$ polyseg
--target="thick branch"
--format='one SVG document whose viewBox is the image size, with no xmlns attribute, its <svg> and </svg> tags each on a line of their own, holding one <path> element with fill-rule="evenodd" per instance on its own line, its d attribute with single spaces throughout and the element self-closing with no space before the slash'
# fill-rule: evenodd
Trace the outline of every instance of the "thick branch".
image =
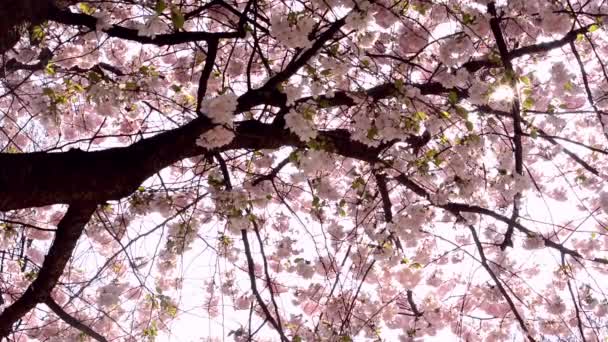
<svg viewBox="0 0 608 342">
<path fill-rule="evenodd" d="M 509 60 L 516 58 L 539 53 L 545 53 L 549 51 L 554 49 L 559 48 L 576 40 L 579 34 L 583 34 L 590 31 L 588 30 L 594 25 L 588 25 L 575 30 L 569 32 L 561 38 L 559 39 L 547 42 L 535 44 L 527 46 L 514 50 L 509 53 Z"/>
<path fill-rule="evenodd" d="M 385 221 L 388 223 L 393 221 L 392 208 L 392 204 L 390 198 L 389 193 L 386 182 L 386 175 L 374 171 L 374 174 L 379 192 L 381 196 Z"/>
<path fill-rule="evenodd" d="M 29 207 L 42 206 L 58 203 L 73 203 L 77 201 L 92 201 L 98 203 L 110 200 L 117 200 L 130 194 L 146 179 L 165 167 L 181 159 L 201 153 L 201 149 L 195 145 L 196 137 L 212 126 L 206 118 L 200 118 L 184 126 L 141 141 L 124 148 L 113 148 L 101 151 L 89 152 L 77 150 L 61 153 L 52 153 L 0 154 L 0 165 L 11 165 L 11 167 L 0 168 L 0 211 Z"/>
<path fill-rule="evenodd" d="M 207 151 L 195 144 L 197 137 L 214 126 L 206 117 L 200 117 L 183 126 L 140 141 L 130 146 L 91 152 L 76 150 L 60 153 L 44 153 L 40 152 L 19 154 L 0 153 L 0 165 L 11 165 L 11 167 L 0 168 L 0 211 L 62 203 L 67 204 L 77 201 L 92 201 L 98 203 L 113 200 L 118 200 L 134 192 L 142 182 L 164 168 L 182 159 L 202 154 Z M 231 144 L 225 146 L 219 150 L 242 149 L 271 149 L 286 146 L 305 147 L 304 143 L 285 129 L 251 120 L 236 124 L 236 137 Z M 371 148 L 359 142 L 351 141 L 349 131 L 337 129 L 318 133 L 319 137 L 329 142 L 335 152 L 343 156 L 368 161 L 375 161 L 379 149 Z M 392 84 L 384 84 L 359 93 L 338 92 L 333 98 L 320 98 L 326 100 L 328 106 L 351 106 L 356 103 L 351 96 L 362 95 L 377 99 L 396 95 L 399 90 Z M 250 91 L 239 99 L 239 113 L 262 103 L 285 96 L 275 89 L 271 92 Z M 411 85 L 419 88 L 423 94 L 442 94 L 450 91 L 437 83 Z M 411 143 L 427 140 L 413 139 Z M 257 94 L 264 96 L 249 96 Z"/>
<path fill-rule="evenodd" d="M 201 74 L 198 87 L 197 94 L 197 104 L 196 113 L 199 115 L 203 114 L 199 111 L 201 110 L 202 102 L 206 94 L 208 82 L 209 78 L 211 75 L 217 54 L 218 50 L 219 40 L 213 39 L 208 41 L 208 45 L 207 54 L 204 67 Z"/>
<path fill-rule="evenodd" d="M 206 32 L 202 31 L 192 32 L 180 32 L 156 35 L 154 38 L 145 36 L 138 35 L 138 30 L 132 29 L 117 25 L 113 25 L 105 31 L 109 36 L 137 42 L 143 44 L 150 44 L 159 46 L 172 45 L 198 41 L 207 41 L 225 38 L 237 38 L 246 36 L 244 30 L 229 32 Z M 96 30 L 97 20 L 94 16 L 81 13 L 74 13 L 68 10 L 53 9 L 49 14 L 48 19 L 52 21 L 66 25 L 79 26 L 87 27 L 92 30 Z"/>
<path fill-rule="evenodd" d="M 38 304 L 46 301 L 61 275 L 63 274 L 65 266 L 70 258 L 84 227 L 89 220 L 96 208 L 96 203 L 87 203 L 70 205 L 66 213 L 57 226 L 57 231 L 55 237 L 36 279 L 30 285 L 21 297 L 3 311 L 0 315 L 0 338 L 5 337 L 10 334 L 13 324 L 20 319 Z"/>
<path fill-rule="evenodd" d="M 511 106 L 511 115 L 513 122 L 513 128 L 514 134 L 513 138 L 515 167 L 515 171 L 519 176 L 523 176 L 523 157 L 522 134 L 519 96 L 517 95 L 515 72 L 513 68 L 509 54 L 508 47 L 503 36 L 502 30 L 500 26 L 500 20 L 497 15 L 494 2 L 488 3 L 488 11 L 492 17 L 490 20 L 490 26 L 497 44 L 502 63 L 503 63 L 510 87 L 514 90 L 515 94 Z M 500 246 L 503 251 L 508 246 L 513 247 L 512 237 L 514 229 L 513 225 L 509 224 L 503 241 Z M 520 192 L 514 194 L 513 203 L 513 207 L 511 221 L 515 221 L 519 216 L 519 203 L 522 196 Z"/>
<path fill-rule="evenodd" d="M 392 203 L 390 197 L 385 174 L 374 171 L 374 175 L 376 182 L 381 198 L 383 206 L 383 210 L 385 222 L 389 223 L 393 223 Z M 398 236 L 394 232 L 389 230 L 389 238 L 394 242 L 396 247 L 400 250 L 404 250 L 403 249 L 401 242 Z"/>
</svg>

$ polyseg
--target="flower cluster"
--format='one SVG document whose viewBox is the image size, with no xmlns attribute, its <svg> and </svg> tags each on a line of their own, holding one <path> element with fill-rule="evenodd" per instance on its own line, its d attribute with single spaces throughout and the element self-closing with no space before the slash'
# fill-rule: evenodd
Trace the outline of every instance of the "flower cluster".
<svg viewBox="0 0 608 342">
<path fill-rule="evenodd" d="M 167 26 L 158 16 L 154 15 L 152 16 L 148 16 L 144 24 L 139 24 L 137 30 L 138 28 L 138 36 L 150 37 L 150 38 L 154 39 L 158 33 L 162 32 Z"/>
<path fill-rule="evenodd" d="M 297 18 L 293 13 L 287 16 L 278 14 L 271 17 L 271 34 L 277 38 L 281 43 L 290 48 L 304 48 L 309 47 L 311 43 L 308 36 L 312 31 L 316 23 L 313 18 L 306 16 L 301 16 Z"/>
<path fill-rule="evenodd" d="M 124 293 L 127 288 L 127 284 L 111 283 L 98 289 L 97 301 L 101 306 L 106 307 L 110 307 L 114 305 L 118 304 L 120 296 Z"/>
<path fill-rule="evenodd" d="M 232 131 L 228 129 L 223 126 L 218 125 L 200 135 L 196 142 L 197 145 L 207 149 L 211 149 L 218 148 L 224 146 L 228 144 L 234 139 L 235 135 Z"/>
<path fill-rule="evenodd" d="M 206 114 L 214 123 L 221 124 L 231 124 L 233 117 L 238 105 L 238 98 L 233 92 L 227 92 L 223 94 L 213 98 L 204 100 L 201 106 L 202 112 Z"/>
<path fill-rule="evenodd" d="M 285 116 L 285 124 L 288 129 L 299 137 L 303 141 L 308 141 L 315 138 L 317 136 L 317 132 L 311 119 L 305 117 L 303 114 L 292 109 Z"/>
</svg>

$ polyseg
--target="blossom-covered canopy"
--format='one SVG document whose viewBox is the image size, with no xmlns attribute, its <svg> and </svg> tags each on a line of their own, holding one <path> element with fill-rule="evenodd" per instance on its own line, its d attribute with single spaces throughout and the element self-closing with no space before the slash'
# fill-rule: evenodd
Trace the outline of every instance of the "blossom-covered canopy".
<svg viewBox="0 0 608 342">
<path fill-rule="evenodd" d="M 0 337 L 13 341 L 109 341 L 180 340 L 293 341 L 603 341 L 608 335 L 608 177 L 608 35 L 604 25 L 608 4 L 603 0 L 528 1 L 444 0 L 155 0 L 143 1 L 7 0 L 0 2 Z"/>
</svg>

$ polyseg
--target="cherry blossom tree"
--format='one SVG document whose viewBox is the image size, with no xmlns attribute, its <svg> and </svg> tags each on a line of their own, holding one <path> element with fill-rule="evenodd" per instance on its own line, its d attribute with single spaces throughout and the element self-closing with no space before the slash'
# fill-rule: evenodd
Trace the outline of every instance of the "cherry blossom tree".
<svg viewBox="0 0 608 342">
<path fill-rule="evenodd" d="M 603 341 L 608 335 L 608 190 L 603 184 L 608 177 L 608 34 L 602 23 L 608 12 L 606 1 L 366 0 L 154 0 L 148 1 L 2 0 L 0 8 L 0 338 L 9 341 L 139 341 L 193 336 L 183 324 L 204 338 L 243 341 L 420 341 L 425 340 L 500 341 Z"/>
</svg>

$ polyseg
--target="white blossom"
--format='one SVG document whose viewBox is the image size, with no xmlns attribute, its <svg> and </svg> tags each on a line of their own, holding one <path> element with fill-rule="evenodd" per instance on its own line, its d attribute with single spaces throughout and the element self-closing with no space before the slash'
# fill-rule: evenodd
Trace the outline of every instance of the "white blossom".
<svg viewBox="0 0 608 342">
<path fill-rule="evenodd" d="M 544 32 L 552 34 L 555 33 L 564 33 L 569 30 L 571 25 L 570 18 L 565 14 L 554 13 L 552 10 L 548 10 L 541 14 L 542 19 L 541 26 Z"/>
<path fill-rule="evenodd" d="M 310 46 L 311 42 L 308 38 L 308 36 L 315 26 L 314 18 L 305 16 L 297 19 L 295 24 L 291 21 L 289 16 L 283 15 L 273 15 L 270 20 L 271 26 L 271 33 L 281 43 L 290 48 L 306 48 Z"/>
<path fill-rule="evenodd" d="M 487 95 L 489 88 L 487 84 L 478 80 L 474 80 L 470 88 L 468 89 L 469 93 L 469 102 L 479 105 L 487 103 Z"/>
<path fill-rule="evenodd" d="M 288 129 L 299 137 L 303 141 L 308 141 L 318 136 L 312 121 L 304 117 L 304 115 L 294 110 L 290 110 L 285 116 L 285 124 Z"/>
<path fill-rule="evenodd" d="M 283 91 L 287 98 L 286 105 L 288 106 L 292 106 L 295 102 L 301 95 L 302 93 L 302 89 L 300 86 L 296 86 L 288 84 L 284 86 Z"/>
<path fill-rule="evenodd" d="M 118 304 L 120 295 L 124 292 L 126 288 L 126 284 L 116 284 L 112 283 L 99 288 L 97 295 L 97 301 L 100 305 L 105 307 L 112 306 Z"/>
<path fill-rule="evenodd" d="M 234 112 L 236 111 L 238 104 L 238 98 L 233 92 L 229 92 L 210 99 L 204 100 L 201 107 L 202 111 L 215 123 L 222 124 L 230 124 L 232 121 Z"/>
<path fill-rule="evenodd" d="M 213 129 L 209 130 L 202 134 L 200 136 L 196 141 L 197 145 L 207 149 L 212 149 L 221 147 L 226 145 L 230 143 L 235 137 L 234 133 L 230 130 L 222 126 L 215 126 Z"/>
<path fill-rule="evenodd" d="M 138 36 L 150 37 L 150 38 L 154 39 L 158 33 L 162 32 L 166 26 L 164 22 L 157 16 L 148 16 L 145 24 L 138 25 Z"/>
<path fill-rule="evenodd" d="M 375 32 L 366 32 L 358 36 L 358 43 L 359 47 L 364 48 L 371 48 L 377 40 L 379 36 L 379 34 Z"/>
</svg>

